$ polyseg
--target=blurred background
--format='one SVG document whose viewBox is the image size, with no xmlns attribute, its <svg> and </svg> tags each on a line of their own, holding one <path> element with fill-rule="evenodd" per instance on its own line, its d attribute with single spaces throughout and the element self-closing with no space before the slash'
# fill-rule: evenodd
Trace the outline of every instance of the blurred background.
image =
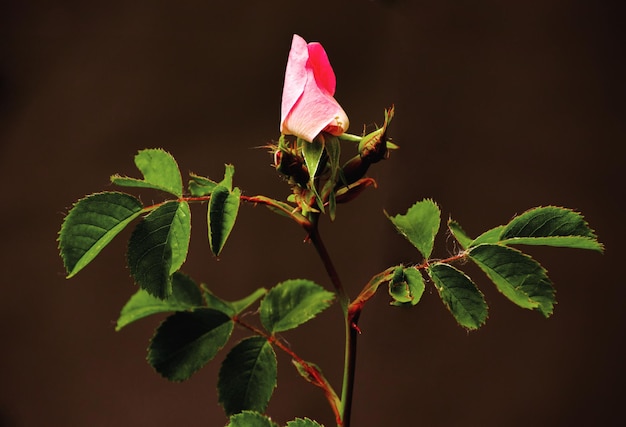
<svg viewBox="0 0 626 427">
<path fill-rule="evenodd" d="M 402 213 L 418 199 L 432 198 L 473 236 L 535 206 L 554 204 L 581 210 L 606 246 L 606 254 L 554 248 L 528 250 L 547 268 L 557 290 L 558 304 L 550 320 L 510 304 L 471 264 L 464 267 L 487 297 L 491 315 L 483 328 L 470 334 L 455 324 L 431 286 L 414 309 L 392 308 L 383 289 L 362 314 L 353 419 L 355 427 L 406 425 L 441 426 L 551 426 L 619 424 L 624 396 L 624 319 L 626 291 L 618 266 L 624 260 L 624 55 L 623 2 L 547 1 L 321 1 L 152 2 L 6 1 L 0 5 L 0 180 L 5 187 L 0 214 L 3 240 L 0 315 L 0 426 L 224 426 L 227 420 L 217 401 L 216 378 L 223 353 L 186 383 L 168 383 L 145 362 L 147 344 L 161 317 L 148 318 L 115 333 L 114 325 L 122 305 L 136 290 L 123 263 L 128 229 L 89 266 L 68 282 L 55 242 L 62 218 L 74 201 L 90 193 L 113 189 L 107 177 L 115 173 L 138 176 L 132 157 L 141 148 L 161 147 L 174 154 L 182 170 L 221 179 L 225 162 L 236 165 L 235 183 L 246 194 L 285 198 L 290 190 L 271 167 L 271 158 L 261 146 L 277 139 L 284 68 L 293 32 L 324 45 L 337 74 L 337 98 L 349 115 L 353 134 L 383 121 L 383 109 L 394 104 L 397 112 L 389 133 L 401 149 L 370 170 L 379 185 L 340 209 L 335 223 L 324 221 L 320 228 L 349 293 L 355 296 L 371 276 L 393 264 L 418 262 L 417 252 L 394 231 L 382 212 Z M 298 227 L 261 207 L 242 206 L 237 224 L 219 261 L 207 249 L 204 206 L 194 206 L 191 250 L 184 270 L 225 299 L 235 299 L 290 278 L 306 277 L 330 287 L 313 250 Z M 343 343 L 340 310 L 335 306 L 308 324 L 282 336 L 299 355 L 318 364 L 339 389 Z M 333 418 L 320 391 L 300 378 L 283 353 L 279 355 L 279 385 L 267 411 L 281 425 L 296 416 L 313 418 L 332 427 Z M 456 249 L 443 230 L 433 256 L 446 257 Z M 161 200 L 162 194 L 138 191 L 144 203 Z"/>
</svg>

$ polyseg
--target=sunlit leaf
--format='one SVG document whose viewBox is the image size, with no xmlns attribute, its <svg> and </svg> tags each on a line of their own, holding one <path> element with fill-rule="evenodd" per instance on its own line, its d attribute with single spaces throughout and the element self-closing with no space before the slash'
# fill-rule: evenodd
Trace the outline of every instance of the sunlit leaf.
<svg viewBox="0 0 626 427">
<path fill-rule="evenodd" d="M 251 294 L 237 301 L 227 301 L 217 297 L 206 288 L 204 288 L 204 296 L 207 306 L 223 312 L 231 316 L 239 314 L 257 301 L 267 293 L 266 288 L 259 288 Z"/>
<path fill-rule="evenodd" d="M 400 214 L 392 217 L 386 214 L 398 231 L 404 236 L 418 249 L 425 259 L 429 257 L 432 251 L 435 237 L 438 231 L 440 223 L 440 210 L 436 203 L 429 199 L 415 203 L 404 215 Z"/>
<path fill-rule="evenodd" d="M 190 180 L 188 186 L 188 188 L 192 196 L 197 197 L 201 197 L 206 196 L 211 194 L 213 190 L 218 184 L 218 183 L 208 178 L 204 177 L 191 173 L 190 174 Z"/>
<path fill-rule="evenodd" d="M 230 317 L 219 311 L 205 308 L 201 308 L 191 312 L 177 312 L 169 317 L 160 325 L 151 341 L 148 354 L 148 361 L 159 374 L 172 381 L 184 381 L 213 358 L 226 343 L 232 333 L 233 323 Z"/>
<path fill-rule="evenodd" d="M 90 195 L 78 201 L 69 212 L 63 222 L 59 235 L 59 249 L 69 278 L 75 275 L 98 255 L 105 246 L 133 220 L 141 214 L 142 208 L 141 202 L 134 197 L 127 194 L 116 192 L 105 192 Z"/>
<path fill-rule="evenodd" d="M 137 167 L 142 173 L 144 178 L 140 179 L 133 178 L 116 175 L 111 176 L 111 181 L 115 184 L 128 187 L 138 187 L 158 189 L 172 194 L 181 198 L 183 189 L 182 178 L 177 163 L 171 154 L 161 149 L 146 149 L 139 152 L 135 157 L 135 163 Z"/>
<path fill-rule="evenodd" d="M 277 376 L 277 365 L 276 356 L 271 345 L 265 338 L 256 336 L 242 340 L 230 351 L 221 366 L 218 383 L 219 400 L 228 416 L 245 410 L 264 411 L 276 386 Z"/>
<path fill-rule="evenodd" d="M 450 219 L 448 222 L 448 227 L 453 236 L 456 238 L 462 248 L 465 249 L 469 246 L 472 241 L 472 237 L 471 239 L 457 222 Z"/>
<path fill-rule="evenodd" d="M 407 304 L 416 305 L 421 298 L 425 287 L 422 275 L 416 268 L 399 266 L 395 270 L 391 280 L 389 283 L 389 293 L 393 300 L 392 304 L 398 306 Z"/>
</svg>

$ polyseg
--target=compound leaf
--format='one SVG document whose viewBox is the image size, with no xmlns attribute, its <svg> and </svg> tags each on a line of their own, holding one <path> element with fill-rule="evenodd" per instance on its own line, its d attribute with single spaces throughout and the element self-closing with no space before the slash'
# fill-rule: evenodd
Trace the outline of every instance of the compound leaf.
<svg viewBox="0 0 626 427">
<path fill-rule="evenodd" d="M 69 278 L 75 275 L 98 255 L 104 247 L 132 221 L 142 213 L 142 204 L 138 199 L 128 194 L 116 192 L 104 192 L 90 195 L 76 202 L 64 220 L 59 235 L 59 249 Z"/>
<path fill-rule="evenodd" d="M 115 184 L 128 187 L 134 187 L 151 188 L 164 191 L 172 194 L 178 197 L 182 196 L 183 187 L 182 180 L 178 165 L 171 154 L 161 149 L 148 149 L 139 151 L 135 158 L 135 164 L 144 176 L 144 180 L 116 175 L 111 176 L 111 181 Z"/>
<path fill-rule="evenodd" d="M 275 353 L 270 343 L 263 337 L 255 336 L 243 340 L 231 349 L 222 364 L 219 374 L 218 384 L 219 400 L 228 416 L 246 410 L 263 412 L 266 408 L 277 382 L 277 363 Z"/>
<path fill-rule="evenodd" d="M 148 361 L 158 373 L 171 381 L 184 381 L 209 361 L 214 358 L 217 353 L 227 342 L 233 330 L 233 323 L 230 317 L 219 311 L 206 308 L 200 308 L 191 312 L 185 311 L 177 312 L 170 316 L 160 325 L 150 343 L 148 354 Z"/>
<path fill-rule="evenodd" d="M 165 312 L 182 311 L 193 309 L 203 305 L 203 300 L 202 295 L 198 286 L 191 278 L 179 272 L 175 272 L 172 277 L 172 293 L 167 299 L 160 299 L 153 296 L 143 289 L 141 289 L 132 296 L 122 309 L 116 327 L 117 331 L 135 321 L 153 314 Z"/>
<path fill-rule="evenodd" d="M 435 237 L 439 229 L 440 223 L 440 210 L 436 203 L 428 198 L 422 201 L 415 203 L 404 215 L 400 214 L 392 217 L 386 214 L 397 230 L 411 242 L 420 252 L 425 259 L 429 257 L 432 251 Z"/>
<path fill-rule="evenodd" d="M 589 227 L 581 214 L 566 208 L 547 206 L 532 209 L 516 217 L 505 227 L 500 236 L 502 244 L 518 244 L 555 246 L 594 250 L 602 252 L 604 247 L 597 241 L 597 237 Z"/>
<path fill-rule="evenodd" d="M 303 279 L 293 279 L 281 283 L 272 288 L 261 302 L 260 307 L 260 318 L 263 325 L 271 334 L 295 328 L 309 320 L 331 305 L 335 295 L 314 282 Z"/>
<path fill-rule="evenodd" d="M 232 415 L 229 420 L 229 424 L 225 427 L 279 427 L 278 424 L 274 423 L 271 419 L 264 415 L 254 411 L 243 411 L 243 412 Z"/>
<path fill-rule="evenodd" d="M 494 283 L 500 292 L 520 307 L 539 310 L 546 318 L 552 314 L 555 301 L 554 290 L 544 268 L 537 262 L 529 256 L 515 249 L 505 246 L 490 244 L 481 244 L 471 249 L 468 256 L 481 268 Z"/>
<path fill-rule="evenodd" d="M 231 192 L 228 187 L 220 184 L 213 190 L 209 204 L 207 213 L 210 247 L 214 255 L 217 256 L 221 253 L 227 239 L 234 226 L 239 209 L 241 192 L 237 187 Z"/>
<path fill-rule="evenodd" d="M 445 263 L 437 263 L 430 266 L 428 270 L 428 275 L 432 278 L 442 300 L 459 324 L 464 327 L 473 330 L 477 329 L 484 324 L 487 318 L 488 308 L 483 295 L 476 287 L 469 277 L 459 270 Z"/>
<path fill-rule="evenodd" d="M 163 299 L 169 296 L 172 288 L 171 279 L 172 274 L 180 268 L 186 259 L 191 231 L 191 213 L 187 202 L 172 201 L 165 203 L 154 210 L 139 223 L 131 235 L 128 246 L 127 262 L 135 282 L 153 296 Z"/>
</svg>

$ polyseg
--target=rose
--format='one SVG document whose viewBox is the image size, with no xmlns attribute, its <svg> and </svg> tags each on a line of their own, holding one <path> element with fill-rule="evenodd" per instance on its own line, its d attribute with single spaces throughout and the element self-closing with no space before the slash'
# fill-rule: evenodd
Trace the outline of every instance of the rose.
<svg viewBox="0 0 626 427">
<path fill-rule="evenodd" d="M 280 129 L 282 134 L 294 135 L 310 142 L 322 131 L 338 136 L 342 134 L 347 130 L 349 123 L 348 117 L 342 108 L 334 98 L 336 82 L 335 75 L 324 49 L 318 42 L 308 43 L 301 37 L 294 34 L 286 68 L 282 99 Z"/>
</svg>

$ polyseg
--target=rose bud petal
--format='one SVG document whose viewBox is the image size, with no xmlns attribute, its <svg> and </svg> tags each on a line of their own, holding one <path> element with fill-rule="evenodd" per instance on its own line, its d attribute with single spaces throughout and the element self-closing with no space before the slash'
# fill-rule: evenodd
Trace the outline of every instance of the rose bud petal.
<svg viewBox="0 0 626 427">
<path fill-rule="evenodd" d="M 342 134 L 348 129 L 349 121 L 345 112 L 334 98 L 336 79 L 324 48 L 318 42 L 308 43 L 300 36 L 294 34 L 285 74 L 281 110 L 281 120 L 280 129 L 282 134 L 294 135 L 310 142 L 322 131 L 338 136 Z"/>
</svg>

